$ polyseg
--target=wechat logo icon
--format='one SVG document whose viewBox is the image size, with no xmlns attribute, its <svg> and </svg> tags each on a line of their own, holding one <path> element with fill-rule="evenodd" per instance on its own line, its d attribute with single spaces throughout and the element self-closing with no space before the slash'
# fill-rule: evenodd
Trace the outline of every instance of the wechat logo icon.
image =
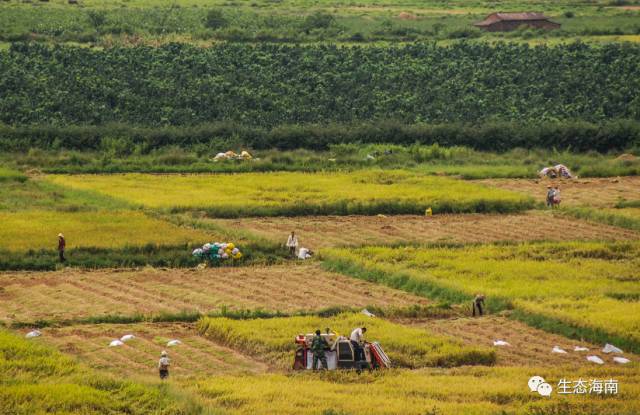
<svg viewBox="0 0 640 415">
<path fill-rule="evenodd" d="M 548 383 L 542 377 L 538 376 L 534 376 L 529 379 L 528 384 L 529 387 L 532 392 L 537 392 L 543 396 L 550 396 L 552 392 L 552 386 Z"/>
</svg>

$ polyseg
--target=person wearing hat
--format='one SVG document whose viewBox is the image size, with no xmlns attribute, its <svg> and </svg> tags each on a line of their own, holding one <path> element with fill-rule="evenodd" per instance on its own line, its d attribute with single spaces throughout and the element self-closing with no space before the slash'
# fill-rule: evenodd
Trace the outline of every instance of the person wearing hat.
<svg viewBox="0 0 640 415">
<path fill-rule="evenodd" d="M 166 351 L 162 351 L 158 366 L 160 379 L 164 380 L 165 379 L 169 376 L 169 373 L 170 359 L 169 359 Z"/>
<path fill-rule="evenodd" d="M 64 256 L 64 252 L 66 247 L 66 242 L 63 234 L 59 232 L 58 237 L 58 244 L 59 258 L 61 263 L 65 263 L 66 259 Z"/>
</svg>

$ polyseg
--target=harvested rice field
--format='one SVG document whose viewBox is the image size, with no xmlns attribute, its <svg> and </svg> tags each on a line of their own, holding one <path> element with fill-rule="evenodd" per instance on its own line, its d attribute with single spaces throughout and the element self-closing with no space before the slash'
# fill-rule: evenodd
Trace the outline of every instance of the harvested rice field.
<svg viewBox="0 0 640 415">
<path fill-rule="evenodd" d="M 595 355 L 604 360 L 606 365 L 618 365 L 611 360 L 613 356 L 601 352 L 602 345 L 596 345 L 583 341 L 578 341 L 530 327 L 524 323 L 496 315 L 477 318 L 435 319 L 420 321 L 404 321 L 404 323 L 416 327 L 423 327 L 434 333 L 455 337 L 468 345 L 482 345 L 493 347 L 497 355 L 496 366 L 526 366 L 530 365 L 542 367 L 565 366 L 593 366 L 586 359 L 586 355 Z M 508 342 L 510 346 L 492 346 L 495 340 L 502 340 Z M 635 362 L 639 362 L 638 357 L 625 352 L 624 356 Z M 551 352 L 555 345 L 564 350 L 566 354 Z M 589 351 L 574 351 L 575 346 L 587 347 Z"/>
<path fill-rule="evenodd" d="M 171 376 L 177 378 L 199 378 L 227 374 L 254 374 L 264 372 L 268 369 L 266 365 L 245 356 L 231 349 L 222 346 L 198 334 L 193 324 L 179 323 L 157 323 L 153 324 L 117 324 L 83 325 L 60 328 L 48 328 L 42 330 L 42 336 L 36 340 L 53 345 L 64 353 L 77 357 L 80 361 L 94 368 L 111 372 L 123 376 L 157 376 L 157 363 L 162 350 L 168 351 L 171 362 Z M 130 333 L 136 337 L 126 342 L 121 346 L 109 347 L 110 342 Z M 169 347 L 166 343 L 176 338 L 181 344 Z"/>
<path fill-rule="evenodd" d="M 230 309 L 257 309 L 287 312 L 322 309 L 333 306 L 363 307 L 367 306 L 396 307 L 427 304 L 428 300 L 397 290 L 321 270 L 317 265 L 288 266 L 165 270 L 161 269 L 84 271 L 71 269 L 58 272 L 20 272 L 0 274 L 3 284 L 0 290 L 0 320 L 6 323 L 45 320 L 57 321 L 116 315 L 127 316 L 138 314 L 177 313 L 183 311 L 197 311 L 203 313 L 218 311 L 223 307 Z"/>
<path fill-rule="evenodd" d="M 621 200 L 640 200 L 640 176 L 629 176 L 627 177 L 604 178 L 574 179 L 570 180 L 562 179 L 553 180 L 549 179 L 501 179 L 479 180 L 475 182 L 528 195 L 543 203 L 545 202 L 547 185 L 558 185 L 561 192 L 563 206 L 612 207 Z"/>
<path fill-rule="evenodd" d="M 288 234 L 295 229 L 301 246 L 313 248 L 408 243 L 422 243 L 435 242 L 480 243 L 504 241 L 526 241 L 547 240 L 551 241 L 584 240 L 620 240 L 640 238 L 640 233 L 634 231 L 551 214 L 550 212 L 533 212 L 519 215 L 482 215 L 478 214 L 421 216 L 411 215 L 389 216 L 328 216 L 225 219 L 205 219 L 223 227 L 245 230 L 258 236 L 277 242 L 285 242 Z"/>
</svg>

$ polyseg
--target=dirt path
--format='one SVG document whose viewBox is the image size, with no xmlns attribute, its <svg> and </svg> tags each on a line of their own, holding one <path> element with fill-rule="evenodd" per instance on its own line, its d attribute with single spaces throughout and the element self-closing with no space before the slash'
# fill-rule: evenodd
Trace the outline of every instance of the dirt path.
<svg viewBox="0 0 640 415">
<path fill-rule="evenodd" d="M 148 324 L 118 324 L 88 325 L 42 329 L 42 336 L 35 340 L 56 346 L 62 352 L 75 356 L 89 366 L 125 376 L 157 376 L 156 366 L 162 350 L 168 351 L 171 362 L 171 376 L 180 379 L 212 376 L 226 374 L 253 374 L 266 372 L 269 368 L 263 363 L 248 357 L 232 349 L 220 345 L 206 338 L 199 336 L 194 325 L 185 323 L 150 323 Z M 126 342 L 123 346 L 109 347 L 110 342 L 126 334 L 133 334 L 136 338 Z M 177 338 L 182 344 L 172 347 L 167 347 L 166 342 Z"/>
<path fill-rule="evenodd" d="M 482 318 L 465 318 L 404 322 L 413 326 L 425 327 L 434 332 L 455 337 L 470 345 L 483 345 L 494 347 L 497 353 L 497 366 L 556 366 L 560 365 L 579 366 L 595 366 L 586 360 L 586 355 L 597 355 L 604 360 L 606 365 L 618 365 L 611 360 L 613 356 L 601 352 L 602 345 L 598 346 L 582 341 L 577 341 L 530 327 L 523 323 L 503 317 L 495 316 L 487 316 Z M 493 340 L 504 340 L 511 346 L 493 346 Z M 574 352 L 574 346 L 581 346 L 589 348 L 589 352 Z M 551 353 L 555 345 L 561 348 L 568 354 Z M 638 361 L 638 357 L 625 352 L 624 356 L 634 361 Z"/>
<path fill-rule="evenodd" d="M 418 243 L 435 242 L 477 242 L 555 240 L 615 240 L 640 238 L 640 233 L 605 225 L 595 224 L 584 221 L 554 215 L 549 212 L 532 212 L 527 214 L 517 215 L 483 215 L 479 214 L 422 216 L 339 216 L 307 217 L 253 218 L 212 221 L 220 225 L 231 228 L 241 228 L 273 241 L 282 242 L 291 230 L 297 230 L 301 246 L 316 248 L 340 246 L 357 246 L 371 244 L 384 244 L 414 242 Z"/>
<path fill-rule="evenodd" d="M 3 284 L 0 293 L 0 320 L 9 323 L 14 321 L 31 322 L 37 320 L 59 320 L 116 315 L 152 314 L 161 312 L 176 313 L 183 311 L 198 311 L 203 313 L 220 310 L 223 305 L 229 309 L 257 309 L 287 312 L 320 309 L 335 306 L 364 307 L 369 306 L 408 306 L 416 304 L 428 304 L 428 300 L 397 290 L 337 274 L 323 271 L 317 264 L 291 264 L 284 266 L 224 268 L 199 270 L 193 269 L 179 269 L 105 270 L 89 271 L 69 269 L 58 272 L 13 272 L 0 274 Z"/>
<path fill-rule="evenodd" d="M 640 200 L 640 176 L 629 176 L 628 177 L 561 180 L 542 179 L 538 180 L 526 179 L 497 179 L 481 180 L 477 182 L 529 195 L 542 202 L 545 200 L 547 185 L 559 186 L 562 197 L 562 204 L 567 206 L 612 207 L 621 199 L 630 200 Z"/>
</svg>

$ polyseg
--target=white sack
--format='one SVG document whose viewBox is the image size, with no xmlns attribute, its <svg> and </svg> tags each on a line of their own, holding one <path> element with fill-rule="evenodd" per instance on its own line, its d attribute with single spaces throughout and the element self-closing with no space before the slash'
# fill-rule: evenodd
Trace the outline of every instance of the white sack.
<svg viewBox="0 0 640 415">
<path fill-rule="evenodd" d="M 125 342 L 131 340 L 135 338 L 135 336 L 131 334 L 127 334 L 127 335 L 122 336 L 120 340 L 123 342 Z"/>
<path fill-rule="evenodd" d="M 179 340 L 175 339 L 174 340 L 170 340 L 167 344 L 167 346 L 171 347 L 172 346 L 176 346 L 181 344 L 183 343 Z"/>
<path fill-rule="evenodd" d="M 588 355 L 586 359 L 591 362 L 598 364 L 604 364 L 604 362 L 602 359 L 597 356 L 593 355 L 589 356 Z"/>
<path fill-rule="evenodd" d="M 574 351 L 578 352 L 589 351 L 589 349 L 585 347 L 581 346 L 575 346 Z"/>
<path fill-rule="evenodd" d="M 41 336 L 41 332 L 38 330 L 33 330 L 25 335 L 26 338 L 32 338 L 36 337 Z"/>
<path fill-rule="evenodd" d="M 493 342 L 494 347 L 495 346 L 509 346 L 511 345 L 507 342 L 502 340 L 497 340 Z"/>
<path fill-rule="evenodd" d="M 557 346 L 554 346 L 552 350 L 552 354 L 553 353 L 567 354 L 567 352 L 561 348 Z"/>
<path fill-rule="evenodd" d="M 626 364 L 632 362 L 628 359 L 623 357 L 619 357 L 617 356 L 613 358 L 613 361 L 620 364 Z"/>
<path fill-rule="evenodd" d="M 116 340 L 111 341 L 111 344 L 110 342 L 109 347 L 112 347 L 121 346 L 125 344 L 121 341 L 116 339 Z"/>
<path fill-rule="evenodd" d="M 620 349 L 612 345 L 607 343 L 602 350 L 603 353 L 622 353 L 624 352 Z"/>
</svg>

